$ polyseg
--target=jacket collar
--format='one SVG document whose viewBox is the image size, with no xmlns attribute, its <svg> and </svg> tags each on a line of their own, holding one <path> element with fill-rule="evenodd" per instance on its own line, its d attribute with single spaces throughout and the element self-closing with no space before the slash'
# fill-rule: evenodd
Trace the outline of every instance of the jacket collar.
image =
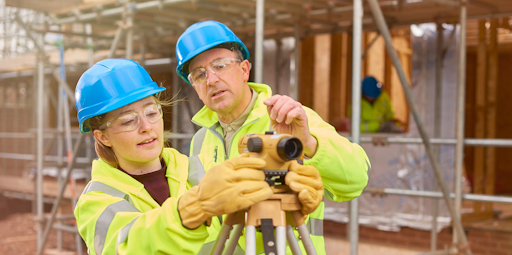
<svg viewBox="0 0 512 255">
<path fill-rule="evenodd" d="M 255 90 L 259 94 L 255 105 L 253 109 L 249 115 L 245 123 L 251 122 L 259 118 L 267 113 L 266 108 L 263 102 L 273 94 L 269 85 L 249 82 L 248 85 Z M 219 115 L 205 106 L 193 116 L 192 121 L 194 124 L 208 128 L 210 128 L 219 122 L 218 116 Z"/>
<path fill-rule="evenodd" d="M 99 181 L 118 189 L 132 194 L 138 196 L 143 196 L 144 192 L 144 185 L 139 182 L 122 171 L 109 165 L 104 160 L 99 159 L 93 161 L 91 174 L 92 180 L 90 181 Z M 175 155 L 180 153 L 173 149 L 167 148 L 163 149 L 162 156 L 167 166 L 166 177 L 172 179 L 169 183 L 171 186 L 171 196 L 174 194 L 182 195 L 185 190 L 187 175 L 180 171 L 178 160 Z M 147 195 L 146 199 L 151 203 L 156 203 L 149 195 L 146 191 Z"/>
</svg>

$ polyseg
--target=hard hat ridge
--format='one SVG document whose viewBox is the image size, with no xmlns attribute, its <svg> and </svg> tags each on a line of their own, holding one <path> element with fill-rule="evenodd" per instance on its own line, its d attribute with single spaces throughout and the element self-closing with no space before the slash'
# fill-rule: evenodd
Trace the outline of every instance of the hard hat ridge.
<svg viewBox="0 0 512 255">
<path fill-rule="evenodd" d="M 96 116 L 109 112 L 147 97 L 165 90 L 165 87 L 159 87 L 151 78 L 145 69 L 135 62 L 128 59 L 105 59 L 97 63 L 83 73 L 78 82 L 75 91 L 75 101 L 80 130 L 84 134 L 92 131 L 89 125 L 89 119 Z"/>
</svg>

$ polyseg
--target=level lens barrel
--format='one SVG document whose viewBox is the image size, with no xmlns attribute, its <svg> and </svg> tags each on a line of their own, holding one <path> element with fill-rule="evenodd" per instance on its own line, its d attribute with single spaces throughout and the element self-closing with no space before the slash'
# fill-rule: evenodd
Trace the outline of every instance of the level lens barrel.
<svg viewBox="0 0 512 255">
<path fill-rule="evenodd" d="M 298 159 L 301 155 L 303 150 L 303 146 L 301 142 L 298 138 L 294 137 L 286 137 L 282 139 L 278 143 L 277 147 L 278 155 L 284 160 L 294 160 Z"/>
</svg>

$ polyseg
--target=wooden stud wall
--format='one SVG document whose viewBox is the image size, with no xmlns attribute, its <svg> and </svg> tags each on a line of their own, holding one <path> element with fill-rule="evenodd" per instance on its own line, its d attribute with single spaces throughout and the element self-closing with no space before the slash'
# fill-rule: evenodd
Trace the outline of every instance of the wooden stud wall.
<svg viewBox="0 0 512 255">
<path fill-rule="evenodd" d="M 512 89 L 509 85 L 512 75 L 509 68 L 512 63 L 512 44 L 500 42 L 498 33 L 504 34 L 503 24 L 498 20 L 480 20 L 478 24 L 479 30 L 477 45 L 468 47 L 468 61 L 466 111 L 466 138 L 487 138 L 512 139 L 510 128 L 512 121 L 509 117 L 512 106 L 510 99 Z M 465 148 L 465 162 L 471 182 L 473 194 L 510 195 L 512 191 L 512 187 L 509 180 L 512 176 L 510 157 L 512 148 L 472 146 Z M 482 216 L 492 217 L 494 209 L 493 203 L 474 203 L 473 212 Z"/>
<path fill-rule="evenodd" d="M 351 94 L 352 50 L 352 37 L 348 32 L 336 34 L 324 34 L 306 38 L 301 41 L 301 55 L 299 90 L 299 101 L 304 105 L 311 107 L 324 119 L 332 123 L 336 123 L 350 115 Z M 371 43 L 379 34 L 375 32 L 363 32 L 362 50 L 368 49 L 362 61 L 362 77 L 369 75 L 375 76 L 380 81 L 384 83 L 384 88 L 390 96 L 398 119 L 407 124 L 409 120 L 409 109 L 399 80 L 386 51 L 383 38 L 379 36 L 375 42 Z M 409 81 L 411 73 L 411 59 L 412 53 L 409 34 L 402 31 L 395 34 L 393 39 L 405 72 Z"/>
</svg>

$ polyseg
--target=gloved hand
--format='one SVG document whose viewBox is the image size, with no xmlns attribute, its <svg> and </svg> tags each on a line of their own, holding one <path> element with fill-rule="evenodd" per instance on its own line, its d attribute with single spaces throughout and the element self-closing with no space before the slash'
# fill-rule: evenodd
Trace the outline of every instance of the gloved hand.
<svg viewBox="0 0 512 255">
<path fill-rule="evenodd" d="M 319 173 L 314 166 L 308 165 L 300 165 L 297 161 L 293 161 L 290 165 L 289 170 L 285 177 L 285 182 L 290 188 L 290 189 L 298 194 L 298 198 L 302 206 L 301 212 L 304 216 L 309 214 L 313 212 L 319 205 L 322 200 L 323 196 L 323 184 Z"/>
<path fill-rule="evenodd" d="M 233 213 L 249 207 L 255 203 L 268 199 L 273 193 L 265 178 L 263 171 L 257 169 L 264 167 L 266 163 L 263 159 L 255 158 L 249 158 L 247 154 L 243 154 L 236 158 L 228 160 L 210 169 L 204 176 L 198 185 L 187 191 L 180 199 L 178 203 L 178 209 L 181 219 L 183 225 L 188 228 L 193 229 L 198 227 L 213 216 L 218 216 Z"/>
</svg>

